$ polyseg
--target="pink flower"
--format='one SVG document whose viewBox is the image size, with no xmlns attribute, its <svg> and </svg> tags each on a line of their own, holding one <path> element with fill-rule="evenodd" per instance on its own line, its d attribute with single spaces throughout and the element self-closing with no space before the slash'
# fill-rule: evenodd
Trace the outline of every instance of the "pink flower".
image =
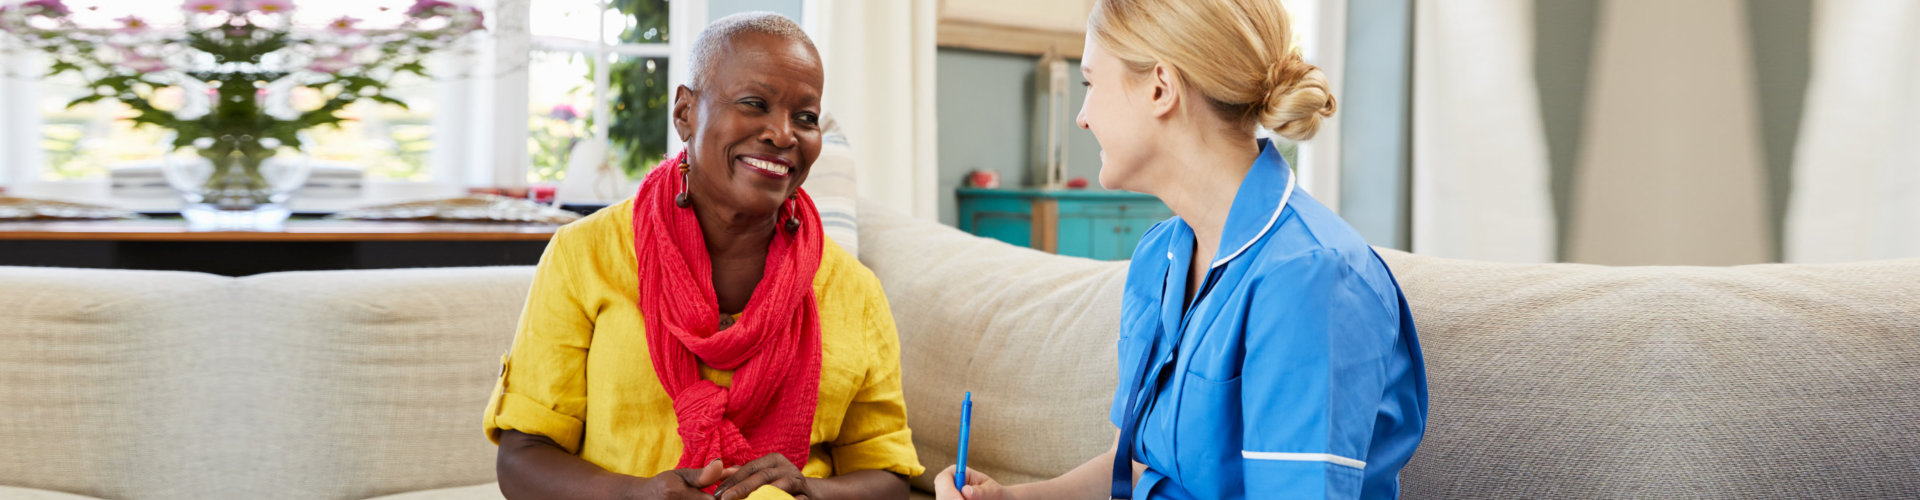
<svg viewBox="0 0 1920 500">
<path fill-rule="evenodd" d="M 475 31 L 484 30 L 484 25 L 485 17 L 483 11 L 476 7 L 469 7 L 464 10 L 467 16 L 467 23 L 468 31 Z"/>
<path fill-rule="evenodd" d="M 565 121 L 570 121 L 579 117 L 579 114 L 575 108 L 567 104 L 558 104 L 551 108 L 549 112 L 549 116 L 554 119 Z"/>
<path fill-rule="evenodd" d="M 136 16 L 126 16 L 115 20 L 123 23 L 122 27 L 114 30 L 121 33 L 132 34 L 144 32 L 150 28 L 150 23 Z"/>
<path fill-rule="evenodd" d="M 65 5 L 62 0 L 32 0 L 19 4 L 24 11 L 31 13 L 49 17 L 62 17 L 71 14 L 71 10 Z M 38 8 L 37 13 L 32 9 Z"/>
<path fill-rule="evenodd" d="M 441 9 L 455 6 L 451 3 L 441 0 L 416 0 L 415 4 L 407 10 L 406 15 L 418 18 L 430 17 L 442 15 Z"/>
<path fill-rule="evenodd" d="M 208 14 L 220 12 L 230 9 L 233 5 L 230 0 L 188 0 L 181 5 L 183 10 L 190 13 Z"/>
<path fill-rule="evenodd" d="M 152 73 L 166 70 L 169 66 L 162 59 L 142 55 L 132 48 L 123 46 L 114 46 L 120 53 L 122 60 L 118 65 L 142 73 Z"/>
<path fill-rule="evenodd" d="M 266 14 L 278 14 L 290 12 L 295 9 L 291 0 L 243 0 L 243 11 L 247 11 L 260 12 Z"/>
<path fill-rule="evenodd" d="M 348 16 L 343 16 L 332 21 L 327 24 L 329 30 L 335 33 L 344 35 L 356 33 L 360 31 L 354 27 L 361 19 Z"/>
<path fill-rule="evenodd" d="M 327 58 L 316 60 L 306 67 L 307 70 L 319 73 L 332 74 L 337 73 L 349 67 L 351 63 L 332 58 Z"/>
<path fill-rule="evenodd" d="M 333 74 L 354 66 L 353 58 L 357 51 L 352 49 L 348 49 L 332 56 L 316 59 L 307 66 L 306 70 L 322 73 Z"/>
<path fill-rule="evenodd" d="M 124 66 L 135 71 L 143 73 L 153 73 L 163 71 L 169 68 L 167 64 L 160 60 L 151 58 L 143 58 L 135 60 L 129 60 L 123 63 Z"/>
</svg>

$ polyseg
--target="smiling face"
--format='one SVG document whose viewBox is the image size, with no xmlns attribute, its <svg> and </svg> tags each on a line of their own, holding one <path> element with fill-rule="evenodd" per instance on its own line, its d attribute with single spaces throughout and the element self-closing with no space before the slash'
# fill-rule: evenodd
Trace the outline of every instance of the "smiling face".
<svg viewBox="0 0 1920 500">
<path fill-rule="evenodd" d="M 1081 68 L 1087 88 L 1082 108 L 1076 119 L 1077 126 L 1092 132 L 1101 147 L 1100 184 L 1106 188 L 1145 192 L 1141 173 L 1154 155 L 1155 138 L 1152 87 L 1149 79 L 1129 69 L 1124 62 L 1102 49 L 1090 32 L 1086 39 Z"/>
<path fill-rule="evenodd" d="M 820 102 L 824 77 L 818 55 L 804 43 L 770 34 L 749 33 L 734 37 L 712 62 L 702 89 L 679 88 L 673 113 L 676 130 L 685 141 L 692 161 L 688 188 L 696 206 L 721 206 L 743 214 L 772 214 L 801 187 L 821 149 Z"/>
</svg>

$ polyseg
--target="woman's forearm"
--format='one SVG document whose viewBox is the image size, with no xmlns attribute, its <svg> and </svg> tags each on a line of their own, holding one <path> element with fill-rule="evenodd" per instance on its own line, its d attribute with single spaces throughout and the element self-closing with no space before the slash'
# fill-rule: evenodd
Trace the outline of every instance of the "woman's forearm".
<svg viewBox="0 0 1920 500">
<path fill-rule="evenodd" d="M 1116 430 L 1114 442 L 1106 452 L 1055 478 L 1038 482 L 1011 486 L 1006 490 L 1013 498 L 1026 500 L 1037 499 L 1096 499 L 1107 498 L 1110 492 L 1112 468 L 1120 434 Z M 1137 482 L 1141 474 L 1147 468 L 1136 461 L 1133 465 L 1133 480 Z"/>
<path fill-rule="evenodd" d="M 496 465 L 501 492 L 507 499 L 544 499 L 557 498 L 580 499 L 617 499 L 623 497 L 625 491 L 631 491 L 642 479 L 609 472 L 576 455 L 569 453 L 548 438 L 512 431 L 502 431 Z"/>
<path fill-rule="evenodd" d="M 1062 475 L 1048 480 L 1011 486 L 1006 489 L 1013 498 L 1025 500 L 1042 499 L 1091 499 L 1106 498 L 1110 484 L 1111 469 L 1113 461 L 1113 451 L 1109 451 L 1095 457 Z"/>
<path fill-rule="evenodd" d="M 910 490 L 905 479 L 893 473 L 880 470 L 863 470 L 828 478 L 808 478 L 808 488 L 818 498 L 837 500 L 895 500 L 906 497 Z"/>
</svg>

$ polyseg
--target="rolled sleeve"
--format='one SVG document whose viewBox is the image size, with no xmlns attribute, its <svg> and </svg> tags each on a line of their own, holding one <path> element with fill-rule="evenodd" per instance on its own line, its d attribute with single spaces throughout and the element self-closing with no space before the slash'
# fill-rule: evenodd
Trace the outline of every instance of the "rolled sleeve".
<svg viewBox="0 0 1920 500">
<path fill-rule="evenodd" d="M 536 268 L 535 276 L 510 350 L 502 359 L 502 369 L 484 418 L 483 426 L 488 439 L 497 444 L 502 430 L 510 430 L 549 438 L 571 453 L 578 453 L 582 440 L 586 399 L 585 361 L 592 335 L 593 321 L 584 308 L 574 278 L 578 273 L 570 252 L 579 251 L 567 236 L 568 227 L 562 227 L 553 237 Z"/>
<path fill-rule="evenodd" d="M 899 341 L 894 321 L 884 295 L 877 287 L 867 292 L 868 339 L 873 348 L 864 380 L 850 404 L 838 436 L 831 444 L 836 475 L 863 470 L 884 470 L 908 477 L 918 476 L 926 470 L 918 461 L 907 422 L 906 408 L 901 382 Z"/>
<path fill-rule="evenodd" d="M 1271 493 L 1277 498 L 1358 498 L 1362 492 L 1366 455 L 1383 386 L 1382 349 L 1391 347 L 1392 328 L 1381 328 L 1378 301 L 1370 299 L 1362 283 L 1336 252 L 1320 249 L 1287 258 L 1267 275 L 1287 277 L 1287 284 L 1256 291 L 1267 295 L 1256 302 L 1276 306 L 1272 313 L 1249 316 L 1242 373 L 1244 387 L 1261 389 L 1241 392 L 1245 491 Z"/>
</svg>

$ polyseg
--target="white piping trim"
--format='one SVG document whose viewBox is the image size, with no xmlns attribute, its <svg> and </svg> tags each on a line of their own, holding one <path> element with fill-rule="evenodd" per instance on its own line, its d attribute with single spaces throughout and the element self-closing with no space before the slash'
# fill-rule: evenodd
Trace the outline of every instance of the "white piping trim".
<svg viewBox="0 0 1920 500">
<path fill-rule="evenodd" d="M 1287 171 L 1288 177 L 1285 191 L 1279 204 L 1266 224 L 1261 231 L 1247 241 L 1242 247 L 1230 254 L 1213 262 L 1209 268 L 1218 268 L 1247 250 L 1273 227 L 1286 207 L 1296 184 L 1297 174 Z"/>
<path fill-rule="evenodd" d="M 1246 459 L 1281 461 L 1289 461 L 1324 462 L 1364 470 L 1365 462 L 1345 457 L 1322 453 L 1257 452 L 1242 450 L 1242 456 Z"/>
</svg>

